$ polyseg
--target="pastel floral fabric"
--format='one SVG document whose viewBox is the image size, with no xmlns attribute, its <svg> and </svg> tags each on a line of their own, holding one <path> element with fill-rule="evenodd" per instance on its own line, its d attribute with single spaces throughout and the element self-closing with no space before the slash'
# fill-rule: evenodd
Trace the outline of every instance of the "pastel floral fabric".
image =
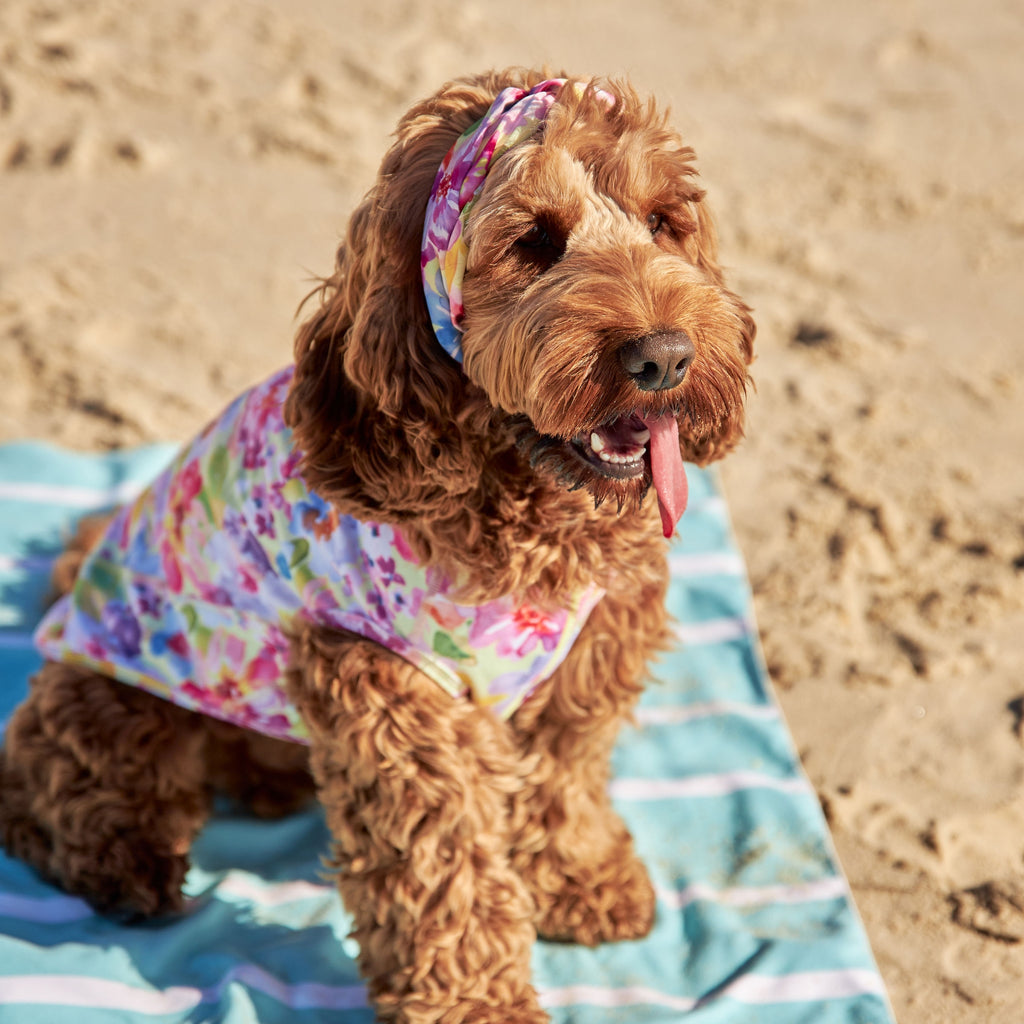
<svg viewBox="0 0 1024 1024">
<path fill-rule="evenodd" d="M 492 161 L 513 146 L 529 137 L 546 116 L 566 80 L 554 79 L 544 81 L 528 91 L 513 87 L 503 90 L 481 120 L 461 135 L 444 159 L 438 172 L 429 198 L 422 244 L 421 263 L 426 301 L 434 330 L 444 350 L 460 363 L 462 358 L 460 325 L 463 317 L 462 286 L 468 253 L 463 231 L 469 213 L 479 196 Z"/>
<path fill-rule="evenodd" d="M 122 509 L 83 566 L 75 588 L 50 610 L 36 632 L 36 644 L 46 658 L 82 664 L 195 710 L 281 738 L 309 742 L 306 727 L 284 693 L 283 674 L 289 654 L 288 630 L 300 619 L 355 632 L 413 663 L 454 697 L 467 695 L 506 719 L 561 662 L 603 592 L 591 588 L 564 608 L 545 609 L 508 597 L 473 607 L 451 597 L 457 581 L 415 560 L 399 529 L 339 514 L 305 484 L 298 469 L 301 453 L 295 449 L 281 412 L 294 370 L 289 367 L 240 397 L 189 446 L 133 504 Z"/>
</svg>

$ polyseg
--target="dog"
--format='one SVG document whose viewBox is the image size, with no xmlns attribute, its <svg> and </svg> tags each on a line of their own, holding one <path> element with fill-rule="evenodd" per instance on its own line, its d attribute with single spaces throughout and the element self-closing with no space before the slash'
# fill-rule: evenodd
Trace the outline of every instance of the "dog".
<svg viewBox="0 0 1024 1024">
<path fill-rule="evenodd" d="M 749 307 L 725 285 L 693 156 L 656 106 L 622 80 L 600 82 L 514 68 L 453 81 L 403 116 L 374 186 L 352 216 L 332 274 L 313 294 L 317 307 L 297 333 L 294 364 L 241 396 L 190 445 L 137 501 L 103 524 L 89 523 L 57 564 L 62 597 L 42 622 L 36 640 L 47 659 L 10 723 L 0 773 L 0 836 L 6 849 L 102 912 L 131 919 L 180 911 L 189 849 L 219 789 L 270 817 L 318 797 L 332 835 L 337 887 L 353 918 L 361 968 L 380 1020 L 414 1023 L 547 1020 L 529 978 L 529 948 L 536 936 L 591 945 L 646 935 L 656 911 L 652 883 L 607 795 L 611 746 L 641 692 L 653 657 L 668 645 L 666 543 L 686 505 L 685 459 L 702 465 L 725 455 L 740 440 L 755 330 Z"/>
</svg>

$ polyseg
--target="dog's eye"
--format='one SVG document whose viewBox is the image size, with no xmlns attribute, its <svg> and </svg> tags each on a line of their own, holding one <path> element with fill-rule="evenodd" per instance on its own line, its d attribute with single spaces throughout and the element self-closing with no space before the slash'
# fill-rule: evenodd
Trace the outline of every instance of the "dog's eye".
<svg viewBox="0 0 1024 1024">
<path fill-rule="evenodd" d="M 646 217 L 646 224 L 652 235 L 656 235 L 664 228 L 664 218 L 660 213 L 652 212 Z"/>
<path fill-rule="evenodd" d="M 564 236 L 556 229 L 542 222 L 536 222 L 516 240 L 515 247 L 518 252 L 527 262 L 543 271 L 561 259 L 565 252 L 566 244 Z"/>
<path fill-rule="evenodd" d="M 524 248 L 538 248 L 555 246 L 547 230 L 542 225 L 534 223 L 527 232 L 518 239 L 516 244 Z"/>
</svg>

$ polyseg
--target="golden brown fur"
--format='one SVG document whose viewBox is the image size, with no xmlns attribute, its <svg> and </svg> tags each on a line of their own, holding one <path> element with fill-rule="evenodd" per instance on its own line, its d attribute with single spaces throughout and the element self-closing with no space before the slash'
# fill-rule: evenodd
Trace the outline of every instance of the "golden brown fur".
<svg viewBox="0 0 1024 1024">
<path fill-rule="evenodd" d="M 506 723 L 468 700 L 454 700 L 410 665 L 362 638 L 309 626 L 296 635 L 288 688 L 312 735 L 308 765 L 333 835 L 340 893 L 354 916 L 362 967 L 381 1019 L 407 1022 L 542 1021 L 529 976 L 529 946 L 535 934 L 589 944 L 644 935 L 654 919 L 654 891 L 606 792 L 610 747 L 641 690 L 651 657 L 667 642 L 665 553 L 647 471 L 640 480 L 614 480 L 589 470 L 568 442 L 620 414 L 677 412 L 685 457 L 702 463 L 725 454 L 739 439 L 754 328 L 746 306 L 722 284 L 713 232 L 688 151 L 655 108 L 622 82 L 607 84 L 616 104 L 566 89 L 538 135 L 497 161 L 470 222 L 463 369 L 442 353 L 425 314 L 418 259 L 426 197 L 446 150 L 508 83 L 533 85 L 546 76 L 513 69 L 452 83 L 405 115 L 373 189 L 352 216 L 334 273 L 319 289 L 319 307 L 298 334 L 295 381 L 285 411 L 304 456 L 303 476 L 341 512 L 400 525 L 417 555 L 458 575 L 468 600 L 515 592 L 546 601 L 595 582 L 607 590 L 564 663 Z M 189 844 L 207 816 L 211 789 L 224 788 L 267 814 L 289 810 L 312 792 L 303 748 L 242 732 L 83 670 L 48 663 L 11 723 L 0 780 L 0 833 L 7 848 L 108 913 L 149 914 L 178 909 Z M 682 384 L 668 392 L 641 392 L 624 378 L 616 353 L 630 339 L 661 331 L 686 331 L 697 352 Z M 58 584 L 67 589 L 81 554 L 73 549 L 62 563 Z M 518 241 L 538 223 L 550 245 L 525 248 Z"/>
</svg>

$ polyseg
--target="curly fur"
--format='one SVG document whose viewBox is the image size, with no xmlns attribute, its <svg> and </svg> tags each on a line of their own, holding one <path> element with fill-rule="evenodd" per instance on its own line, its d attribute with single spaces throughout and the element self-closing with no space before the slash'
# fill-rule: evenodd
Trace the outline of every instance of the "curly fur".
<svg viewBox="0 0 1024 1024">
<path fill-rule="evenodd" d="M 310 749 L 245 733 L 81 669 L 47 663 L 11 723 L 0 776 L 0 835 L 8 849 L 105 912 L 133 916 L 178 910 L 189 845 L 208 814 L 211 790 L 225 789 L 264 814 L 285 813 L 316 791 L 327 812 L 341 894 L 355 918 L 361 965 L 381 1019 L 406 1022 L 543 1021 L 529 978 L 529 945 L 536 934 L 589 944 L 644 935 L 654 919 L 652 885 L 606 795 L 611 744 L 639 695 L 652 656 L 667 643 L 665 554 L 653 501 L 643 501 L 652 479 L 619 481 L 597 474 L 573 451 L 572 439 L 631 411 L 677 413 L 684 456 L 702 463 L 726 454 L 739 440 L 754 328 L 748 309 L 723 283 L 711 224 L 688 150 L 655 107 L 620 80 L 603 86 L 618 98 L 611 109 L 590 90 L 566 90 L 537 135 L 496 162 L 470 221 L 463 368 L 442 353 L 425 315 L 418 256 L 427 195 L 444 154 L 507 84 L 533 86 L 546 75 L 514 69 L 450 83 L 404 116 L 372 190 L 353 215 L 332 276 L 318 290 L 318 307 L 298 333 L 294 384 L 286 406 L 307 481 L 342 512 L 400 525 L 418 557 L 460 576 L 467 600 L 514 592 L 550 600 L 594 582 L 607 590 L 566 660 L 507 723 L 467 700 L 454 700 L 408 664 L 360 637 L 306 626 L 295 637 L 288 688 L 313 737 Z M 625 342 L 654 332 L 686 330 L 697 352 L 683 382 L 670 392 L 641 392 L 624 378 L 616 353 Z M 68 588 L 94 523 L 60 562 L 57 587 Z M 534 224 L 543 227 L 545 246 L 518 244 Z"/>
</svg>

